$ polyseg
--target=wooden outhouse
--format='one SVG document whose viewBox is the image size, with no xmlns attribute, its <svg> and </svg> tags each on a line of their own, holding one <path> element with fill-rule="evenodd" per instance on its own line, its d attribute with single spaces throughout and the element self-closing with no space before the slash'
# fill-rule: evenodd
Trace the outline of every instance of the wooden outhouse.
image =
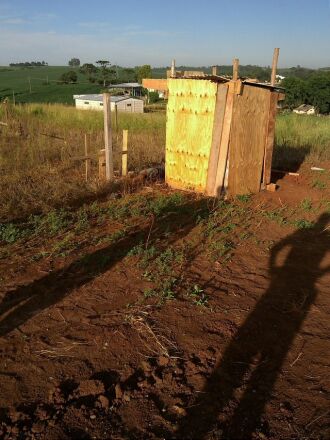
<svg viewBox="0 0 330 440">
<path fill-rule="evenodd" d="M 166 135 L 166 181 L 171 187 L 204 193 L 210 196 L 219 196 L 225 191 L 230 195 L 254 193 L 265 187 L 270 181 L 277 101 L 284 98 L 281 88 L 249 80 L 234 80 L 214 75 L 210 76 L 167 79 L 168 97 Z"/>
</svg>

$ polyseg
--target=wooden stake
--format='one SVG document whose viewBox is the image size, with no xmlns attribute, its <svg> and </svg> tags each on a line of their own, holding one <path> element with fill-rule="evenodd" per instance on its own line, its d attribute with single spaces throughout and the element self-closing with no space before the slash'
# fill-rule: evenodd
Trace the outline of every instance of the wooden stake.
<svg viewBox="0 0 330 440">
<path fill-rule="evenodd" d="M 274 51 L 272 65 L 271 81 L 271 85 L 274 86 L 276 82 L 276 78 L 277 66 L 279 54 L 279 48 L 275 48 Z"/>
<path fill-rule="evenodd" d="M 117 104 L 115 104 L 115 129 L 116 133 L 118 129 L 118 111 Z"/>
<path fill-rule="evenodd" d="M 172 60 L 171 69 L 171 78 L 175 78 L 176 76 L 176 72 L 175 59 Z"/>
<path fill-rule="evenodd" d="M 217 76 L 217 66 L 212 66 L 212 74 L 213 76 Z"/>
<path fill-rule="evenodd" d="M 123 130 L 123 137 L 122 156 L 122 176 L 127 176 L 127 172 L 128 148 L 128 130 Z"/>
<path fill-rule="evenodd" d="M 112 141 L 111 118 L 111 112 L 110 93 L 103 93 L 103 100 L 104 122 L 104 132 L 105 150 L 106 172 L 106 180 L 111 180 L 114 174 L 113 171 L 113 160 Z"/>
<path fill-rule="evenodd" d="M 16 104 L 15 93 L 13 89 L 12 93 L 13 99 L 13 105 L 15 105 Z"/>
<path fill-rule="evenodd" d="M 85 177 L 86 183 L 89 179 L 90 171 L 90 159 L 88 157 L 88 147 L 87 134 L 85 134 Z"/>
<path fill-rule="evenodd" d="M 236 58 L 233 61 L 233 78 L 231 78 L 235 81 L 239 80 L 238 79 L 239 60 L 240 59 Z"/>
<path fill-rule="evenodd" d="M 29 90 L 31 94 L 32 92 L 31 79 L 32 78 L 28 77 L 29 85 Z"/>
</svg>

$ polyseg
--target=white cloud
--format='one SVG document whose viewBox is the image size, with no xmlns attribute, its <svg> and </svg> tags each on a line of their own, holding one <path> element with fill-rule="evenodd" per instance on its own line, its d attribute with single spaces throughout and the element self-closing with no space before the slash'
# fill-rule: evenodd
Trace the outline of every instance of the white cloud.
<svg viewBox="0 0 330 440">
<path fill-rule="evenodd" d="M 27 23 L 28 21 L 24 19 L 18 17 L 16 18 L 1 18 L 0 16 L 0 23 L 8 25 L 19 25 Z"/>
</svg>

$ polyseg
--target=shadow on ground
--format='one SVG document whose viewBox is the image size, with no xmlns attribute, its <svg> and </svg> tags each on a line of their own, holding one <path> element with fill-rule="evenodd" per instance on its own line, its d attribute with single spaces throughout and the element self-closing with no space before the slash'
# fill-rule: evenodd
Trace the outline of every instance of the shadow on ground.
<svg viewBox="0 0 330 440">
<path fill-rule="evenodd" d="M 37 279 L 27 286 L 20 287 L 6 294 L 0 306 L 0 336 L 4 336 L 20 326 L 43 310 L 59 302 L 73 290 L 82 286 L 108 270 L 127 255 L 133 247 L 142 242 L 146 243 L 152 226 L 153 235 L 159 237 L 166 232 L 166 246 L 186 236 L 196 225 L 196 219 L 199 214 L 208 212 L 206 199 L 190 201 L 175 208 L 175 212 L 165 212 L 150 223 L 146 221 L 143 227 L 137 228 L 122 239 L 106 247 L 84 256 L 62 269 L 49 274 L 41 279 Z"/>
<path fill-rule="evenodd" d="M 259 430 L 267 435 L 267 426 L 262 425 L 262 416 L 266 404 L 271 398 L 273 387 L 292 343 L 317 296 L 316 281 L 330 270 L 330 265 L 322 268 L 322 261 L 330 249 L 330 236 L 329 231 L 330 213 L 323 213 L 311 228 L 296 231 L 276 244 L 271 251 L 269 265 L 270 285 L 227 347 L 218 366 L 214 370 L 205 387 L 191 406 L 186 417 L 182 420 L 176 435 L 177 439 L 202 439 L 213 430 L 221 430 L 220 438 L 249 440 L 253 434 Z M 241 394 L 237 399 L 234 395 L 237 391 Z M 223 419 L 226 414 L 228 415 L 225 423 Z M 217 420 L 220 415 L 223 421 Z"/>
</svg>

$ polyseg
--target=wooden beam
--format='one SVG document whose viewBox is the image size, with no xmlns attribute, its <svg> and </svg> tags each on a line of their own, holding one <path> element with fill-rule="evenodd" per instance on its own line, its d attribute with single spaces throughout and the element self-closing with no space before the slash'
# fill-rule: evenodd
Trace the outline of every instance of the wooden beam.
<svg viewBox="0 0 330 440">
<path fill-rule="evenodd" d="M 88 144 L 87 135 L 86 133 L 84 137 L 85 157 L 86 157 L 85 164 L 85 179 L 86 183 L 89 179 L 90 171 L 90 160 L 88 156 Z"/>
<path fill-rule="evenodd" d="M 171 65 L 171 78 L 176 78 L 176 72 L 175 59 L 173 59 Z"/>
<path fill-rule="evenodd" d="M 269 105 L 268 124 L 266 133 L 265 148 L 264 158 L 263 175 L 263 188 L 270 184 L 271 178 L 271 172 L 273 152 L 274 147 L 275 129 L 275 124 L 277 108 L 278 93 L 271 92 L 270 96 Z"/>
<path fill-rule="evenodd" d="M 239 60 L 240 59 L 236 58 L 233 61 L 233 78 L 231 78 L 235 81 L 237 81 L 238 80 Z"/>
<path fill-rule="evenodd" d="M 111 118 L 111 112 L 110 93 L 103 93 L 103 100 L 104 122 L 104 131 L 105 151 L 106 173 L 106 180 L 112 180 L 114 175 L 113 168 L 113 160 L 112 141 Z"/>
<path fill-rule="evenodd" d="M 207 179 L 206 188 L 206 194 L 210 196 L 216 196 L 216 191 L 215 186 L 217 173 L 220 150 L 221 136 L 223 128 L 224 118 L 226 107 L 226 102 L 228 90 L 228 84 L 219 84 L 218 87 L 215 107 L 213 128 L 212 141 L 209 160 Z"/>
<path fill-rule="evenodd" d="M 123 130 L 123 137 L 122 156 L 122 176 L 127 176 L 127 170 L 128 152 L 128 130 Z"/>
<path fill-rule="evenodd" d="M 225 176 L 227 165 L 229 146 L 230 134 L 232 118 L 234 100 L 235 92 L 235 83 L 231 82 L 228 86 L 228 90 L 223 124 L 222 131 L 220 146 L 219 157 L 216 177 L 214 191 L 214 196 L 220 197 L 222 191 L 224 187 Z"/>
<path fill-rule="evenodd" d="M 115 130 L 117 133 L 118 129 L 118 112 L 117 103 L 115 103 Z"/>
<path fill-rule="evenodd" d="M 271 81 L 271 85 L 274 86 L 276 82 L 276 78 L 277 66 L 279 54 L 279 48 L 275 48 L 274 51 L 272 65 Z"/>
</svg>

